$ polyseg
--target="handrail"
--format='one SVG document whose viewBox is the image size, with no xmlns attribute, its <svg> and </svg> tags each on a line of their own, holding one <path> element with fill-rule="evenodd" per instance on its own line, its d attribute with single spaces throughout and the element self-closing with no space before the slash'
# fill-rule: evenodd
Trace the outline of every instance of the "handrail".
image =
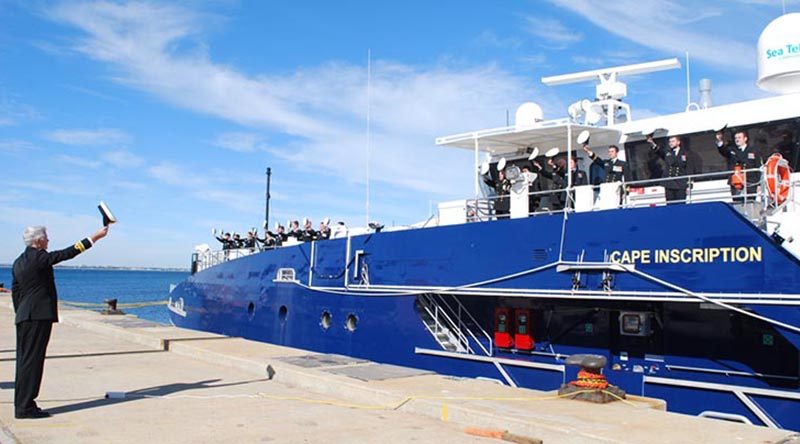
<svg viewBox="0 0 800 444">
<path fill-rule="evenodd" d="M 441 312 L 445 319 L 449 322 L 449 326 L 445 325 L 447 327 L 447 331 L 451 333 L 455 330 L 459 333 L 454 335 L 459 342 L 460 347 L 466 349 L 469 353 L 474 353 L 470 346 L 466 336 L 457 328 L 455 323 L 447 314 L 443 309 Z M 423 304 L 423 308 L 429 313 L 434 320 L 437 326 L 444 325 L 439 320 L 438 314 L 439 312 L 439 305 L 427 294 L 423 294 L 422 297 L 427 299 L 436 309 L 436 314 L 432 313 L 430 309 L 427 305 Z"/>
<path fill-rule="evenodd" d="M 653 205 L 649 203 L 641 203 L 631 202 L 629 189 L 661 186 L 665 183 L 677 180 L 687 180 L 689 191 L 687 195 L 687 201 L 695 203 L 699 202 L 730 201 L 732 196 L 728 194 L 721 197 L 715 195 L 729 192 L 730 186 L 726 183 L 721 183 L 718 187 L 708 188 L 699 191 L 695 190 L 696 183 L 706 183 L 729 178 L 733 171 L 723 171 L 679 176 L 617 182 L 627 198 L 619 207 L 624 208 L 634 208 Z M 748 200 L 754 199 L 762 203 L 766 209 L 770 201 L 765 183 L 765 175 L 762 167 L 741 170 L 745 178 L 745 185 L 740 196 Z M 567 193 L 567 208 L 543 211 L 529 211 L 528 216 L 533 216 L 539 214 L 556 214 L 574 210 L 574 192 L 577 188 L 589 186 L 598 188 L 594 185 L 587 185 L 577 186 L 573 185 L 569 187 L 523 193 L 529 197 L 557 196 L 561 193 Z M 490 220 L 495 216 L 491 210 L 494 205 L 480 205 L 482 201 L 490 204 L 501 198 L 510 198 L 511 194 L 466 199 L 469 206 L 475 211 L 474 216 L 478 220 Z M 794 200 L 794 188 L 800 188 L 800 179 L 792 179 L 789 185 L 792 195 L 781 207 L 787 203 Z M 747 173 L 762 172 L 758 183 L 752 184 L 747 182 Z M 760 189 L 753 193 L 747 189 L 760 185 Z M 678 202 L 663 200 L 665 204 Z"/>
<path fill-rule="evenodd" d="M 491 336 L 485 331 L 471 314 L 455 296 L 451 295 L 452 299 L 458 304 L 458 313 L 459 326 L 463 325 L 472 338 L 484 352 L 488 356 L 492 356 L 493 348 L 493 341 Z M 488 339 L 489 350 L 486 349 L 472 330 L 467 327 L 466 323 L 463 322 L 460 315 L 462 311 L 467 315 L 474 325 L 480 328 L 480 333 Z M 439 295 L 441 302 L 452 312 L 456 312 L 450 305 L 442 295 Z"/>
</svg>

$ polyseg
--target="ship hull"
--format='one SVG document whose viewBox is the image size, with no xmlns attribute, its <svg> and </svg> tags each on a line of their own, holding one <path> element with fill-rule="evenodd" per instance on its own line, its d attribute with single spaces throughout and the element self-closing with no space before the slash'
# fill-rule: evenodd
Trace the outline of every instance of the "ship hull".
<svg viewBox="0 0 800 444">
<path fill-rule="evenodd" d="M 491 378 L 509 384 L 549 391 L 576 377 L 577 369 L 564 366 L 564 357 L 579 352 L 605 355 L 610 362 L 605 372 L 610 382 L 633 394 L 666 399 L 670 410 L 696 415 L 707 411 L 733 415 L 755 424 L 800 430 L 798 377 L 800 337 L 795 327 L 800 325 L 800 263 L 727 204 L 704 204 L 573 214 L 566 220 L 557 215 L 364 235 L 279 248 L 228 261 L 196 273 L 171 291 L 170 316 L 175 325 L 325 353 L 334 353 L 459 376 Z M 525 332 L 532 342 L 498 343 L 497 312 L 504 309 L 512 316 L 523 312 L 531 318 Z M 653 324 L 638 333 L 623 332 L 622 324 L 625 313 L 639 315 Z"/>
</svg>

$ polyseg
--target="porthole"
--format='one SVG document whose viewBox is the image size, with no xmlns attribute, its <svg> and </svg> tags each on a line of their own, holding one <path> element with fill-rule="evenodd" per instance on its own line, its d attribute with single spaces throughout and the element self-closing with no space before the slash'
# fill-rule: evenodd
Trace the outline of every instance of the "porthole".
<svg viewBox="0 0 800 444">
<path fill-rule="evenodd" d="M 281 322 L 285 322 L 288 314 L 288 308 L 284 305 L 282 305 L 279 309 L 279 319 Z"/>
<path fill-rule="evenodd" d="M 254 315 L 255 306 L 253 302 L 252 301 L 248 304 L 247 308 L 247 312 L 249 317 L 252 318 Z"/>
<path fill-rule="evenodd" d="M 326 330 L 330 328 L 332 322 L 332 318 L 331 313 L 326 310 L 322 312 L 320 319 L 320 326 L 324 329 Z"/>
<path fill-rule="evenodd" d="M 348 330 L 352 332 L 356 330 L 358 322 L 358 317 L 357 319 L 356 315 L 351 313 L 347 316 L 345 325 Z"/>
</svg>

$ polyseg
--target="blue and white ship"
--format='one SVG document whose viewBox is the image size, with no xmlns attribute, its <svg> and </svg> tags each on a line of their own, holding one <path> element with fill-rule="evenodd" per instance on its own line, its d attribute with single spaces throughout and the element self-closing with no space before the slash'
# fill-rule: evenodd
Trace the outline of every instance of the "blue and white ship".
<svg viewBox="0 0 800 444">
<path fill-rule="evenodd" d="M 521 106 L 514 125 L 439 138 L 436 145 L 474 150 L 475 171 L 495 175 L 501 163 L 512 182 L 508 218 L 497 218 L 494 196 L 487 195 L 476 173 L 474 197 L 440 204 L 438 217 L 423 224 L 379 230 L 354 228 L 326 240 L 292 244 L 251 254 L 247 251 L 204 252 L 195 258 L 195 273 L 172 290 L 168 307 L 174 325 L 326 353 L 334 353 L 459 376 L 491 378 L 507 385 L 554 391 L 578 371 L 565 365 L 566 357 L 580 352 L 607 356 L 607 380 L 631 394 L 665 399 L 669 410 L 800 431 L 800 177 L 788 168 L 797 168 L 800 125 L 800 63 L 795 58 L 760 60 L 760 86 L 780 93 L 770 98 L 714 107 L 706 94 L 701 103 L 677 114 L 637 120 L 623 98 L 627 90 L 618 78 L 677 65 L 674 59 L 542 79 L 549 85 L 598 78 L 597 99 L 578 102 L 570 108 L 570 118 L 544 121 L 534 103 Z M 550 156 L 571 158 L 580 153 L 579 135 L 597 152 L 611 144 L 618 145 L 632 172 L 632 181 L 576 186 L 568 179 L 567 209 L 530 208 L 527 182 L 534 177 L 518 171 L 533 160 L 544 164 Z M 744 202 L 733 202 L 728 180 L 732 173 L 715 147 L 715 134 L 721 130 L 730 140 L 733 128 L 745 130 L 766 161 L 772 152 L 783 152 L 783 158 L 759 169 L 760 185 Z M 654 133 L 656 143 L 665 144 L 668 136 L 679 136 L 698 162 L 685 203 L 667 201 L 647 134 Z M 797 36 L 798 14 L 788 14 L 771 23 L 758 43 L 760 54 L 777 40 Z M 539 176 L 546 189 L 536 194 L 542 201 L 564 191 L 547 190 L 546 177 Z M 589 170 L 588 159 L 579 159 L 580 169 Z"/>
</svg>

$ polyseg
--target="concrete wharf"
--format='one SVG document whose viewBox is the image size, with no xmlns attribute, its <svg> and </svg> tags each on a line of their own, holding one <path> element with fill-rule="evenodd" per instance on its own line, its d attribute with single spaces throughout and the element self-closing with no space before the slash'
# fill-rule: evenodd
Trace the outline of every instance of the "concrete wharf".
<svg viewBox="0 0 800 444">
<path fill-rule="evenodd" d="M 13 379 L 15 364 L 15 331 L 10 296 L 2 294 L 0 304 L 0 443 L 136 443 L 146 441 L 163 443 L 248 442 L 323 442 L 384 443 L 393 442 L 502 443 L 504 438 L 481 437 L 474 434 L 507 430 L 505 441 L 528 443 L 800 443 L 800 435 L 791 432 L 665 412 L 663 401 L 635 397 L 626 402 L 599 405 L 559 398 L 553 393 L 502 386 L 488 381 L 447 377 L 418 370 L 380 364 L 343 356 L 328 355 L 158 324 L 127 315 L 107 316 L 91 311 L 61 307 L 61 322 L 54 326 L 38 404 L 53 414 L 50 419 L 16 420 L 13 414 Z"/>
</svg>

